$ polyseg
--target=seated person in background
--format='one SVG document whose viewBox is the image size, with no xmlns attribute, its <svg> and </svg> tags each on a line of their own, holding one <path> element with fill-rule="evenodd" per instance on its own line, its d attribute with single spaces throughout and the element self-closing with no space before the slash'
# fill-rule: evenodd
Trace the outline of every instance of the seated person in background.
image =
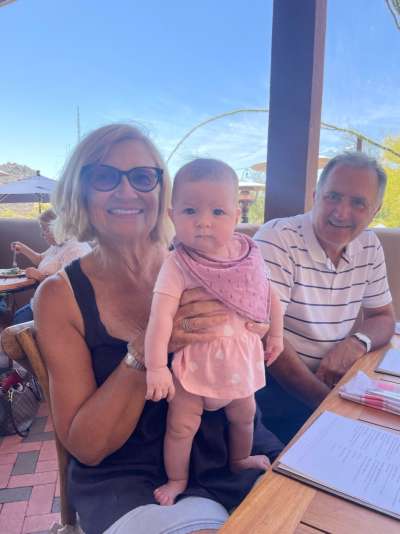
<svg viewBox="0 0 400 534">
<path fill-rule="evenodd" d="M 39 223 L 42 236 L 50 246 L 42 253 L 36 252 L 26 245 L 18 241 L 11 243 L 11 249 L 27 257 L 35 266 L 26 268 L 25 272 L 27 277 L 35 280 L 40 283 L 48 276 L 55 273 L 73 260 L 86 254 L 91 251 L 90 245 L 85 242 L 79 242 L 74 239 L 71 239 L 59 244 L 55 240 L 52 228 L 52 224 L 56 218 L 54 210 L 48 209 L 39 216 Z M 13 320 L 13 325 L 32 320 L 33 318 L 31 302 L 16 311 Z"/>
<path fill-rule="evenodd" d="M 260 228 L 254 237 L 270 270 L 270 279 L 280 294 L 284 310 L 284 351 L 276 362 L 269 368 L 272 378 L 268 386 L 255 395 L 262 409 L 264 423 L 285 442 L 289 440 L 355 361 L 371 350 L 377 349 L 389 342 L 394 331 L 394 319 L 383 251 L 376 234 L 367 228 L 381 206 L 386 184 L 386 174 L 375 160 L 361 153 L 348 152 L 339 155 L 329 161 L 322 172 L 317 184 L 312 211 L 304 214 L 269 221 Z M 354 323 L 362 310 L 361 322 Z"/>
<path fill-rule="evenodd" d="M 203 411 L 214 411 L 224 408 L 229 424 L 229 461 L 232 472 L 253 468 L 265 470 L 271 465 L 266 455 L 251 455 L 256 406 L 254 392 L 265 385 L 264 360 L 271 364 L 283 350 L 283 325 L 281 304 L 277 293 L 265 277 L 264 261 L 256 244 L 245 235 L 234 232 L 240 212 L 238 205 L 238 179 L 234 170 L 222 161 L 206 158 L 193 160 L 179 170 L 174 180 L 171 215 L 176 231 L 175 249 L 164 262 L 156 282 L 145 342 L 145 356 L 147 387 L 146 398 L 155 401 L 165 398 L 169 401 L 167 429 L 164 445 L 164 460 L 169 482 L 154 491 L 155 498 L 161 505 L 170 505 L 187 486 L 192 442 L 199 427 Z M 212 331 L 219 337 L 208 343 L 192 343 L 173 355 L 172 372 L 168 369 L 168 345 L 173 326 L 173 321 L 185 289 L 203 287 L 211 297 L 216 298 L 228 307 L 229 323 Z M 245 324 L 249 320 L 270 322 L 265 354 L 260 336 L 248 331 Z"/>
</svg>

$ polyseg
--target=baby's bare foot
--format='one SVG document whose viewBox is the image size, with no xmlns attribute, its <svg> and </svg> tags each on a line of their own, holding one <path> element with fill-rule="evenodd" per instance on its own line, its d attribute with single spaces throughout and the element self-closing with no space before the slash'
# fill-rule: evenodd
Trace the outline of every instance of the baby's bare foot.
<svg viewBox="0 0 400 534">
<path fill-rule="evenodd" d="M 157 501 L 160 505 L 167 506 L 174 504 L 176 496 L 184 491 L 187 485 L 187 480 L 169 480 L 167 483 L 157 488 L 154 492 L 154 496 Z"/>
<path fill-rule="evenodd" d="M 236 472 L 247 469 L 261 469 L 265 471 L 271 466 L 270 462 L 267 456 L 263 455 L 256 455 L 250 456 L 244 459 L 231 461 L 230 466 L 232 471 Z"/>
</svg>

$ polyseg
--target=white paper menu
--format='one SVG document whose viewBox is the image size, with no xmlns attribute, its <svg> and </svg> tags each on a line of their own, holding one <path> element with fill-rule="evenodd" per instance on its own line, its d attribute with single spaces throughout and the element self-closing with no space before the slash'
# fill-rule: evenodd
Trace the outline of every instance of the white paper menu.
<svg viewBox="0 0 400 534">
<path fill-rule="evenodd" d="M 275 470 L 316 486 L 384 513 L 400 519 L 400 435 L 368 424 L 327 411 L 322 413 L 280 459 Z"/>
<path fill-rule="evenodd" d="M 386 351 L 375 370 L 377 372 L 388 374 L 400 377 L 400 349 L 391 348 Z"/>
</svg>

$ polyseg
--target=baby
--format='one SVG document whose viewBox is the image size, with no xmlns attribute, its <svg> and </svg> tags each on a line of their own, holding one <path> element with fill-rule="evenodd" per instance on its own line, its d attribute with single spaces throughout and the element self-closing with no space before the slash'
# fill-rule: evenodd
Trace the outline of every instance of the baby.
<svg viewBox="0 0 400 534">
<path fill-rule="evenodd" d="M 165 397 L 169 402 L 166 436 L 164 446 L 164 458 L 168 482 L 154 491 L 155 498 L 161 505 L 170 505 L 187 486 L 190 455 L 193 438 L 199 427 L 203 410 L 216 410 L 224 408 L 229 424 L 230 468 L 234 471 L 251 468 L 268 469 L 269 461 L 265 455 L 251 456 L 255 407 L 254 392 L 265 385 L 265 361 L 270 365 L 283 349 L 283 320 L 279 298 L 272 289 L 266 277 L 263 259 L 255 243 L 244 234 L 233 233 L 240 214 L 238 206 L 238 179 L 233 169 L 221 161 L 210 159 L 197 159 L 178 170 L 173 186 L 171 215 L 176 231 L 175 249 L 164 262 L 155 285 L 150 317 L 145 340 L 145 360 L 147 371 L 147 399 L 157 401 Z M 172 372 L 167 367 L 167 349 L 175 315 L 184 289 L 202 287 L 214 298 L 220 300 L 228 309 L 229 321 L 215 328 L 216 339 L 208 343 L 192 343 L 173 355 Z M 245 324 L 249 320 L 270 323 L 265 353 L 259 336 L 247 330 Z"/>
</svg>

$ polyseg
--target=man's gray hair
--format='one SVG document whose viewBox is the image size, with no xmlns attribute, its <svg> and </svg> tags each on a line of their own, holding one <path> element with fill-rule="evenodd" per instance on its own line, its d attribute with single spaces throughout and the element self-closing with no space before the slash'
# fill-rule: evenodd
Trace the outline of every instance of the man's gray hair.
<svg viewBox="0 0 400 534">
<path fill-rule="evenodd" d="M 379 203 L 383 200 L 387 181 L 387 177 L 385 171 L 375 158 L 370 157 L 364 153 L 360 152 L 352 152 L 348 151 L 340 154 L 329 160 L 329 161 L 322 171 L 316 186 L 316 191 L 319 193 L 329 174 L 336 166 L 341 165 L 357 168 L 370 169 L 376 172 L 378 180 L 378 197 L 377 199 Z"/>
</svg>

